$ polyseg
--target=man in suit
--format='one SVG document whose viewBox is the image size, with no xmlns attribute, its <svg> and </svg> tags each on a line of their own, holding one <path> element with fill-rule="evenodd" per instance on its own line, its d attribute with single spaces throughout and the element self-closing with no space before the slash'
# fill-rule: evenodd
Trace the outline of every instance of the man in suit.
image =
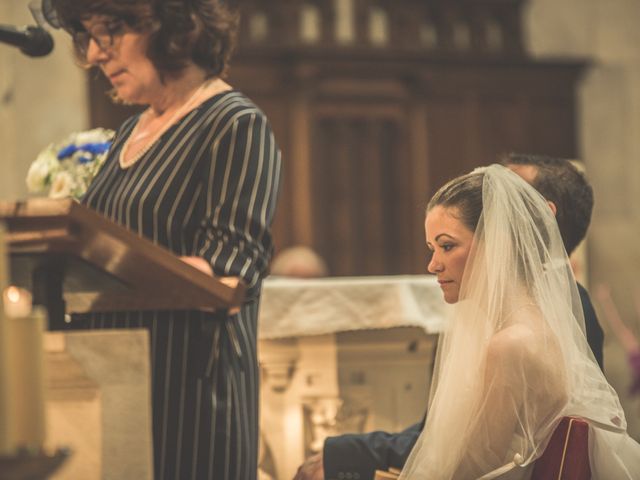
<svg viewBox="0 0 640 480">
<path fill-rule="evenodd" d="M 373 478 L 375 470 L 387 470 L 391 468 L 402 468 L 424 425 L 424 419 L 399 433 L 390 433 L 379 431 L 362 434 L 350 434 L 326 438 L 322 452 L 310 458 L 300 467 L 294 480 L 341 480 L 345 479 L 368 480 Z M 568 160 L 535 155 L 511 154 L 503 157 L 502 162 L 538 190 L 547 200 L 556 217 L 565 247 L 569 256 L 584 238 L 590 222 L 593 205 L 593 191 L 585 176 Z M 578 283 L 585 319 L 587 340 L 599 365 L 603 368 L 603 334 L 587 291 Z"/>
</svg>

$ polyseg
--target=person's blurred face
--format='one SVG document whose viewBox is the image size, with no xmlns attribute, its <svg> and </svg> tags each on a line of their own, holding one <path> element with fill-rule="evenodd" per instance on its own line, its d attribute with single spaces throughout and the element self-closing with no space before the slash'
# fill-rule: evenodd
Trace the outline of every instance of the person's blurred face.
<svg viewBox="0 0 640 480">
<path fill-rule="evenodd" d="M 505 166 L 521 177 L 524 180 L 535 188 L 534 182 L 537 176 L 538 172 L 538 168 L 533 165 L 511 164 L 506 164 Z M 547 200 L 547 202 L 555 217 L 557 214 L 557 207 L 553 201 Z"/>
<path fill-rule="evenodd" d="M 458 301 L 465 266 L 473 242 L 473 232 L 458 219 L 458 213 L 456 208 L 448 208 L 440 206 L 436 206 L 427 213 L 425 225 L 426 244 L 433 255 L 427 267 L 429 272 L 436 275 L 438 282 L 443 290 L 444 298 L 447 303 L 454 303 Z"/>
<path fill-rule="evenodd" d="M 538 171 L 537 167 L 533 165 L 509 164 L 504 165 L 517 174 L 527 182 L 532 186 L 537 175 Z"/>
<path fill-rule="evenodd" d="M 121 20 L 101 15 L 96 15 L 83 22 L 86 33 L 84 39 L 81 35 L 76 41 L 84 42 L 86 50 L 86 58 L 88 63 L 101 69 L 114 88 L 119 98 L 127 103 L 140 104 L 147 104 L 152 102 L 155 94 L 161 86 L 160 78 L 156 69 L 146 54 L 150 34 L 146 32 L 138 32 L 133 30 Z"/>
</svg>

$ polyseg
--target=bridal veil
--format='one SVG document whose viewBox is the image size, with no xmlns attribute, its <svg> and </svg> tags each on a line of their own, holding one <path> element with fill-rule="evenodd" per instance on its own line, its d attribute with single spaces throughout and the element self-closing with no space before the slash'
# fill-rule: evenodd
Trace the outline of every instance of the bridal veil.
<svg viewBox="0 0 640 480">
<path fill-rule="evenodd" d="M 590 423 L 590 458 L 593 479 L 640 479 L 640 446 L 627 435 L 625 417 L 616 393 L 602 374 L 587 344 L 582 309 L 578 291 L 554 216 L 545 199 L 531 186 L 504 166 L 492 165 L 467 174 L 481 176 L 483 209 L 466 264 L 459 297 L 439 344 L 425 427 L 414 448 L 401 475 L 401 479 L 447 480 L 493 479 L 526 479 L 530 477 L 533 463 L 542 453 L 561 418 L 570 415 L 583 418 Z"/>
</svg>

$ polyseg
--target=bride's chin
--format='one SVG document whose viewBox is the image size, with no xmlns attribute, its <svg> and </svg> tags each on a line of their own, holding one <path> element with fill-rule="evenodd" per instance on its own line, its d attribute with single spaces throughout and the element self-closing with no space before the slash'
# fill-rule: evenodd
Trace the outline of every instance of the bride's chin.
<svg viewBox="0 0 640 480">
<path fill-rule="evenodd" d="M 447 293 L 444 294 L 444 299 L 445 303 L 452 304 L 453 304 L 457 303 L 459 299 L 457 294 Z"/>
</svg>

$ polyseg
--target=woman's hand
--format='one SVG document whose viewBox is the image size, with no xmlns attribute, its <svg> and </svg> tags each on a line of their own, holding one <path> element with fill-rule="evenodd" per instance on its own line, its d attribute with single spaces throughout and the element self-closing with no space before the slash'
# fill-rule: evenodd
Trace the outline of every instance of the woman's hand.
<svg viewBox="0 0 640 480">
<path fill-rule="evenodd" d="M 184 262 L 201 271 L 207 275 L 212 277 L 214 276 L 213 271 L 210 264 L 205 260 L 201 257 L 193 256 L 183 256 L 179 258 Z M 235 288 L 238 284 L 238 278 L 234 277 L 216 277 L 222 283 L 233 288 Z M 229 309 L 229 314 L 232 315 L 237 314 L 240 310 L 238 306 L 233 308 Z"/>
<path fill-rule="evenodd" d="M 199 270 L 208 275 L 213 277 L 213 271 L 210 264 L 205 260 L 201 257 L 193 256 L 183 256 L 179 258 L 184 262 Z"/>
</svg>

